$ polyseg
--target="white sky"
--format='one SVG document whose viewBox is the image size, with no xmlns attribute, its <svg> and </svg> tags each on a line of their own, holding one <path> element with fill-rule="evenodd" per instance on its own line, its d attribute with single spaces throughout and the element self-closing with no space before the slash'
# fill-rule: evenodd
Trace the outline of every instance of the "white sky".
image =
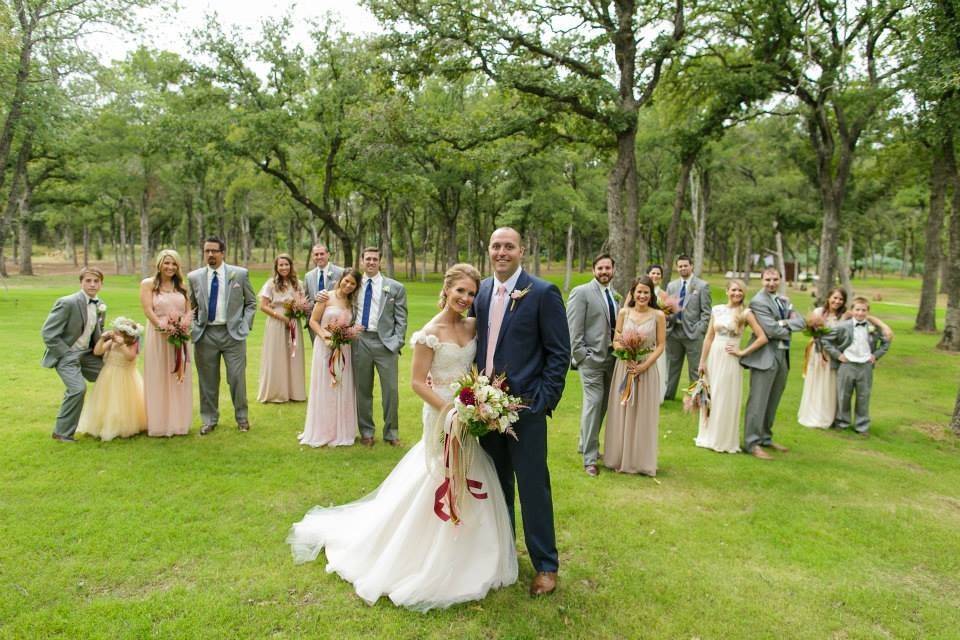
<svg viewBox="0 0 960 640">
<path fill-rule="evenodd" d="M 305 0 L 299 4 L 283 0 L 274 2 L 267 0 L 180 0 L 180 6 L 175 10 L 164 12 L 156 10 L 141 12 L 139 17 L 145 25 L 144 33 L 133 36 L 126 34 L 98 34 L 89 38 L 89 47 L 104 62 L 125 57 L 126 53 L 143 43 L 154 48 L 174 51 L 185 56 L 189 53 L 186 40 L 192 30 L 202 25 L 207 14 L 216 13 L 225 27 L 232 26 L 250 30 L 251 38 L 259 31 L 258 25 L 264 17 L 279 17 L 290 11 L 296 25 L 293 34 L 294 39 L 301 43 L 308 42 L 308 19 L 322 21 L 328 14 L 334 16 L 339 22 L 343 31 L 360 34 L 382 32 L 373 16 L 355 0 Z"/>
</svg>

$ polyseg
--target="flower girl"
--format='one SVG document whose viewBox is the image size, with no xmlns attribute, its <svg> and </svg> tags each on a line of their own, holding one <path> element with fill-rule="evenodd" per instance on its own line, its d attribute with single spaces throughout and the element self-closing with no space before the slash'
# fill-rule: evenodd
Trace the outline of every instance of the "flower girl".
<svg viewBox="0 0 960 640">
<path fill-rule="evenodd" d="M 144 390 L 142 378 L 136 367 L 138 351 L 138 340 L 143 330 L 143 326 L 126 317 L 117 317 L 112 324 L 112 330 L 103 333 L 93 349 L 94 355 L 103 357 L 104 365 L 82 410 L 77 431 L 108 441 L 116 437 L 129 437 L 146 430 L 146 415 L 144 401 Z"/>
</svg>

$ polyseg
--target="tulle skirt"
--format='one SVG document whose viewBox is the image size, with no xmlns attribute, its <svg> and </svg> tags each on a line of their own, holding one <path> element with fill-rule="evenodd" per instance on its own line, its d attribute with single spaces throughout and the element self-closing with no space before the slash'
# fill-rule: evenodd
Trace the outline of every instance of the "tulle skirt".
<svg viewBox="0 0 960 640">
<path fill-rule="evenodd" d="M 92 389 L 87 395 L 78 424 L 77 433 L 83 433 L 108 441 L 118 437 L 125 438 L 146 431 L 147 425 L 144 397 L 144 388 L 142 379 L 133 362 L 118 364 L 107 354 L 104 365 Z"/>
</svg>

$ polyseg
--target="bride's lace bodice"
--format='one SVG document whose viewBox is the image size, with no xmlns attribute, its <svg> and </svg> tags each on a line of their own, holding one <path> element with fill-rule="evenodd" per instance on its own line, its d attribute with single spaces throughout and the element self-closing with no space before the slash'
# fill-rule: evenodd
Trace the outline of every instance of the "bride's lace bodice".
<svg viewBox="0 0 960 640">
<path fill-rule="evenodd" d="M 462 347 L 455 343 L 441 341 L 435 336 L 418 331 L 413 334 L 410 345 L 423 344 L 434 350 L 434 356 L 430 371 L 434 391 L 445 400 L 450 400 L 453 396 L 453 391 L 450 386 L 470 369 L 475 360 L 476 350 L 476 339 L 472 340 Z"/>
<path fill-rule="evenodd" d="M 712 310 L 715 333 L 720 336 L 735 338 L 740 337 L 743 331 L 743 325 L 740 325 L 737 320 L 738 310 L 730 307 L 726 303 L 713 306 Z"/>
</svg>

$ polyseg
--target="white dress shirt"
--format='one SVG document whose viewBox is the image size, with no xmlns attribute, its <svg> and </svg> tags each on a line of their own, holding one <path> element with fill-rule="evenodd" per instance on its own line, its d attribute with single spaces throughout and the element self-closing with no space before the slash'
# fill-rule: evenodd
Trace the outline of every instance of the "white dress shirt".
<svg viewBox="0 0 960 640">
<path fill-rule="evenodd" d="M 72 345 L 71 350 L 76 351 L 82 351 L 89 350 L 89 345 L 90 339 L 95 329 L 98 315 L 97 306 L 91 302 L 94 300 L 84 293 L 86 304 L 87 315 L 84 330 L 76 342 Z"/>
<path fill-rule="evenodd" d="M 855 323 L 853 333 L 853 340 L 849 346 L 844 350 L 843 354 L 850 363 L 868 363 L 872 354 L 869 342 L 869 323 L 865 321 L 862 326 L 858 326 L 859 323 Z"/>
<path fill-rule="evenodd" d="M 226 267 L 225 263 L 221 263 L 220 267 L 215 270 L 207 266 L 207 296 L 210 294 L 214 271 L 218 274 L 218 299 L 216 312 L 214 321 L 207 324 L 212 325 L 222 325 L 226 324 L 226 320 L 228 284 L 226 277 Z"/>
<path fill-rule="evenodd" d="M 494 299 L 498 289 L 502 284 L 505 288 L 507 297 L 511 294 L 516 287 L 517 283 L 522 272 L 522 265 L 504 282 L 500 282 L 496 277 L 494 277 L 490 300 L 490 308 L 492 312 Z M 491 325 L 492 313 L 488 316 L 488 323 L 487 327 L 489 331 Z M 504 304 L 504 315 L 508 307 L 507 304 Z"/>
<path fill-rule="evenodd" d="M 359 309 L 358 318 L 362 319 L 364 316 L 364 304 L 367 286 L 373 286 L 373 290 L 370 308 L 369 320 L 365 329 L 367 331 L 376 331 L 380 315 L 382 310 L 383 289 L 383 277 L 381 272 L 372 278 L 364 275 L 360 292 Z"/>
</svg>

